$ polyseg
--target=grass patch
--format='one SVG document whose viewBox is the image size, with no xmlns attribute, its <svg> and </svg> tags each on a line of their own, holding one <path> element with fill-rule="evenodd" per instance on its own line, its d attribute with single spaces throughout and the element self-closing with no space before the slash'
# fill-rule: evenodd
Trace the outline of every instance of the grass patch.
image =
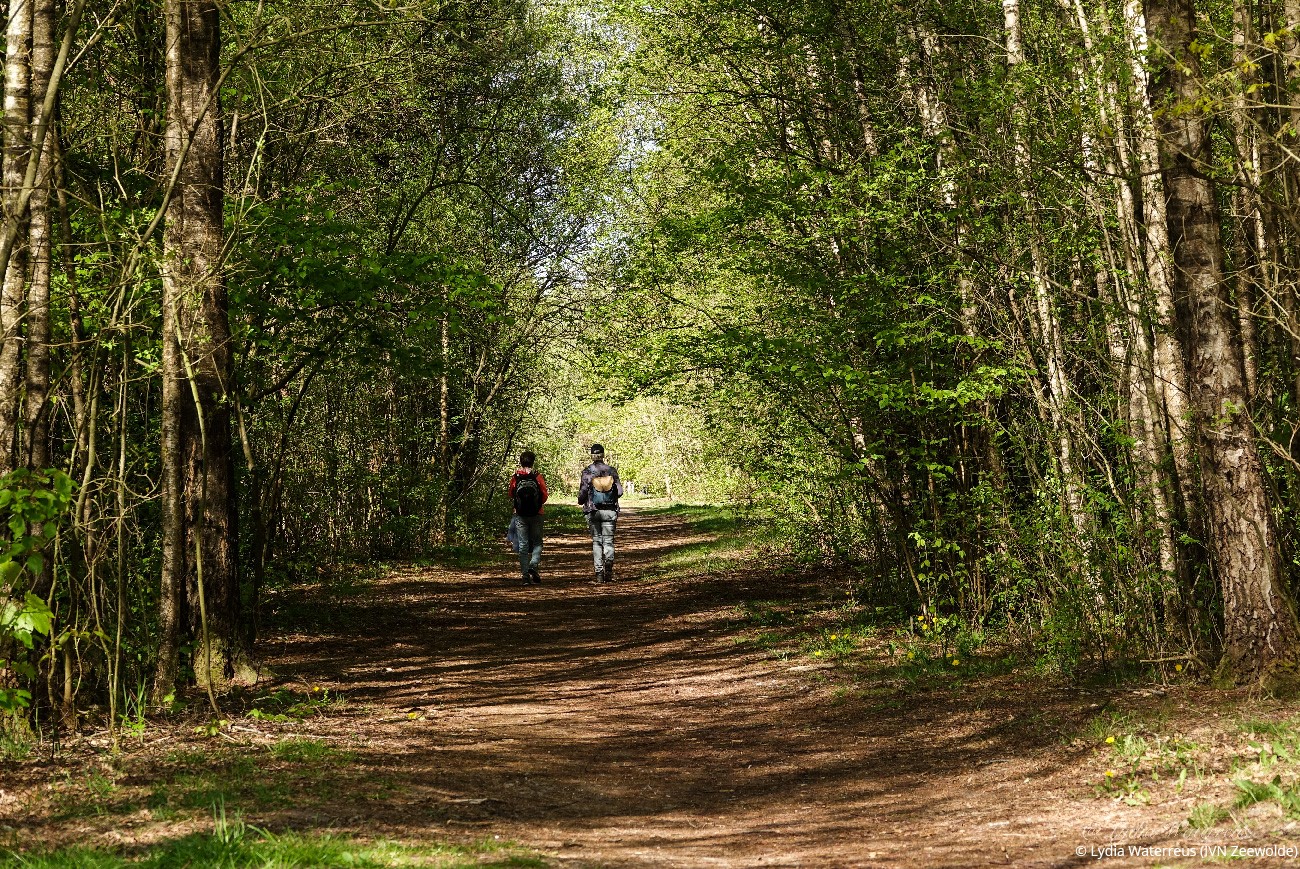
<svg viewBox="0 0 1300 869">
<path fill-rule="evenodd" d="M 761 523 L 753 521 L 749 513 L 735 507 L 723 505 L 701 505 L 677 504 L 669 506 L 646 508 L 641 512 L 645 515 L 659 517 L 672 517 L 686 520 L 694 532 L 706 534 L 734 534 L 743 530 L 745 526 L 753 526 Z"/>
<path fill-rule="evenodd" d="M 1283 784 L 1280 775 L 1274 777 L 1272 781 L 1260 783 L 1245 779 L 1235 781 L 1234 785 L 1239 791 L 1236 802 L 1237 808 L 1243 808 L 1257 803 L 1272 802 L 1279 804 L 1286 816 L 1291 819 L 1300 818 L 1300 783 Z"/>
<path fill-rule="evenodd" d="M 253 700 L 248 714 L 250 718 L 283 723 L 294 720 L 300 720 L 329 712 L 335 712 L 347 707 L 346 697 L 319 686 L 312 686 L 304 691 L 297 691 L 287 688 L 281 688 L 257 697 Z"/>
<path fill-rule="evenodd" d="M 272 757 L 278 760 L 290 763 L 318 764 L 325 763 L 341 763 L 351 761 L 354 757 L 353 753 L 340 750 L 321 740 L 306 738 L 289 738 L 270 746 L 269 750 Z"/>
<path fill-rule="evenodd" d="M 740 604 L 739 622 L 742 627 L 780 627 L 787 626 L 796 620 L 797 614 L 787 605 L 772 601 L 748 601 Z"/>
<path fill-rule="evenodd" d="M 171 820 L 213 810 L 213 806 L 232 805 L 251 812 L 288 806 L 320 804 L 338 796 L 341 790 L 362 788 L 367 782 L 364 772 L 346 767 L 355 759 L 355 754 L 319 740 L 293 736 L 250 754 L 233 749 L 208 751 L 180 750 L 167 755 L 162 779 L 120 790 L 112 780 L 97 772 L 64 783 L 53 796 L 58 815 L 72 817 L 124 813 L 145 807 L 155 820 Z"/>
<path fill-rule="evenodd" d="M 74 781 L 70 773 L 56 789 L 54 796 L 57 817 L 69 818 L 92 817 L 129 810 L 131 805 L 119 805 L 118 794 L 119 789 L 114 779 L 99 770 L 90 770 Z"/>
<path fill-rule="evenodd" d="M 1227 820 L 1231 817 L 1231 813 L 1226 809 L 1211 803 L 1205 803 L 1196 806 L 1192 809 L 1188 821 L 1190 827 L 1201 830 L 1210 829 Z"/>
<path fill-rule="evenodd" d="M 0 852 L 0 869 L 120 869 L 125 866 L 158 869 L 181 869 L 188 866 L 209 869 L 296 869 L 391 869 L 395 867 L 436 867 L 440 869 L 458 869 L 462 867 L 544 867 L 548 864 L 537 854 L 510 843 L 487 841 L 465 846 L 445 844 L 422 846 L 386 841 L 366 842 L 343 836 L 295 833 L 276 834 L 219 817 L 212 832 L 194 834 L 139 849 L 102 849 L 78 847 L 44 852 Z"/>
<path fill-rule="evenodd" d="M 579 506 L 571 504 L 561 504 L 549 503 L 545 505 L 543 520 L 543 535 L 574 535 L 583 536 L 589 533 L 585 515 Z M 502 534 L 506 531 L 503 525 Z"/>
<path fill-rule="evenodd" d="M 675 505 L 666 507 L 644 508 L 642 515 L 652 517 L 668 517 L 685 520 L 693 533 L 705 537 L 690 543 L 678 546 L 658 561 L 652 573 L 657 576 L 671 575 L 687 578 L 701 577 L 734 567 L 744 567 L 759 562 L 771 567 L 772 536 L 765 523 L 734 507 L 706 505 Z"/>
</svg>

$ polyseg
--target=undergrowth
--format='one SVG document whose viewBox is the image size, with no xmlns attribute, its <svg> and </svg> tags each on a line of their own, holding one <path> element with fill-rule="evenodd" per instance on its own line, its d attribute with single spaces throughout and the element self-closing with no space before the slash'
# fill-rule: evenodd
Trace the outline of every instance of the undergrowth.
<svg viewBox="0 0 1300 869">
<path fill-rule="evenodd" d="M 291 832 L 276 833 L 246 824 L 239 816 L 229 817 L 221 805 L 214 808 L 214 829 L 143 846 L 114 848 L 74 847 L 66 849 L 0 852 L 0 869 L 116 869 L 135 866 L 144 869 L 182 869 L 186 866 L 207 869 L 297 869 L 392 869 L 396 867 L 435 867 L 439 869 L 458 869 L 462 867 L 543 867 L 547 865 L 539 856 L 510 843 L 488 840 L 469 845 L 414 845 L 389 841 L 364 841 L 341 835 Z"/>
</svg>

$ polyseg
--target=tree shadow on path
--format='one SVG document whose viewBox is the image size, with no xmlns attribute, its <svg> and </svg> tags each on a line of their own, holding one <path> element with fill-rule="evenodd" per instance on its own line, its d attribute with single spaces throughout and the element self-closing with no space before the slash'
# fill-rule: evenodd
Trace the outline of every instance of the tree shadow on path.
<svg viewBox="0 0 1300 869">
<path fill-rule="evenodd" d="M 697 540 L 680 519 L 628 512 L 618 532 L 619 583 L 590 585 L 590 541 L 573 535 L 547 539 L 543 586 L 520 585 L 507 554 L 488 570 L 399 570 L 347 606 L 346 631 L 283 637 L 272 665 L 286 679 L 333 685 L 355 704 L 350 712 L 356 768 L 392 784 L 381 798 L 332 804 L 306 816 L 289 811 L 264 820 L 291 826 L 322 825 L 395 836 L 497 835 L 546 849 L 568 865 L 869 865 L 962 866 L 1003 864 L 1061 866 L 1078 864 L 1068 833 L 1095 818 L 1062 816 L 1058 806 L 1063 771 L 1077 760 L 1051 731 L 1020 725 L 1051 704 L 1080 705 L 1047 689 L 961 701 L 943 693 L 911 695 L 891 708 L 835 703 L 801 668 L 736 643 L 728 627 L 740 603 L 814 595 L 811 584 L 770 575 L 759 564 L 705 580 L 641 579 L 660 557 Z"/>
</svg>

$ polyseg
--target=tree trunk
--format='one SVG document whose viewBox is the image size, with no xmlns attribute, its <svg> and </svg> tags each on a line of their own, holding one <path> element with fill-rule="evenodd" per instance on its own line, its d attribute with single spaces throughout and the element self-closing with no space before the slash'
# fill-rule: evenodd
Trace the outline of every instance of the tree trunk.
<svg viewBox="0 0 1300 869">
<path fill-rule="evenodd" d="M 1251 104 L 1251 93 L 1260 86 L 1258 67 L 1252 56 L 1254 44 L 1254 25 L 1251 4 L 1242 0 L 1233 0 L 1233 64 L 1239 78 L 1233 99 L 1233 127 L 1238 183 L 1233 195 L 1236 214 L 1236 298 L 1240 331 L 1243 346 L 1247 395 L 1252 399 L 1256 392 L 1259 373 L 1259 348 L 1255 312 L 1256 287 L 1264 276 L 1263 257 L 1266 252 L 1259 243 L 1262 239 L 1262 215 L 1258 200 L 1259 180 L 1259 151 L 1255 126 L 1255 110 Z"/>
<path fill-rule="evenodd" d="M 39 470 L 49 464 L 49 419 L 47 404 L 50 387 L 50 353 L 51 331 L 50 300 L 52 227 L 49 184 L 56 134 L 52 131 L 43 139 L 41 165 L 30 204 L 31 281 L 27 296 L 26 312 L 27 328 L 26 389 L 23 419 L 26 465 Z M 54 26 L 55 4 L 52 0 L 35 0 L 33 29 L 31 78 L 32 84 L 32 129 L 37 124 L 55 61 Z"/>
<path fill-rule="evenodd" d="M 219 97 L 220 19 L 215 0 L 169 0 L 166 4 L 167 164 L 177 180 L 167 209 L 163 264 L 164 306 L 170 316 L 170 331 L 165 337 L 164 372 L 165 399 L 164 419 L 176 428 L 174 441 L 164 445 L 180 452 L 164 461 L 179 463 L 164 474 L 174 491 L 164 487 L 164 496 L 181 502 L 164 504 L 164 514 L 174 520 L 183 515 L 184 557 L 171 559 L 171 570 L 183 569 L 189 629 L 196 639 L 193 666 L 200 683 L 214 689 L 226 687 L 242 657 L 239 631 L 240 603 L 237 562 L 233 435 L 230 400 L 232 358 L 226 292 L 222 274 L 223 224 L 223 135 Z M 164 586 L 179 587 L 177 576 L 164 576 Z M 166 543 L 174 547 L 180 540 L 173 530 Z"/>
<path fill-rule="evenodd" d="M 1070 428 L 1070 385 L 1065 365 L 1062 338 L 1048 282 L 1046 261 L 1040 241 L 1033 199 L 1033 183 L 1023 107 L 1018 97 L 1012 120 L 1012 147 L 1021 195 L 1029 225 L 1029 245 L 1033 299 L 1030 308 L 1031 333 L 1038 345 L 1044 379 L 1041 394 L 1048 413 L 1062 488 L 1062 511 L 1069 524 L 1069 531 L 1080 554 L 1088 561 L 1091 548 L 1091 534 L 1083 497 L 1082 479 Z M 1014 77 L 1016 70 L 1025 63 L 1021 32 L 1019 0 L 1002 0 L 1005 44 L 1008 67 Z M 1091 564 L 1084 563 L 1083 574 L 1099 616 L 1105 605 L 1099 581 Z"/>
<path fill-rule="evenodd" d="M 1248 413 L 1245 362 L 1223 262 L 1223 249 L 1214 181 L 1209 177 L 1211 118 L 1201 105 L 1198 56 L 1190 49 L 1197 32 L 1193 0 L 1146 0 L 1146 18 L 1154 39 L 1162 49 L 1158 72 L 1151 80 L 1153 104 L 1171 108 L 1157 115 L 1162 165 L 1167 197 L 1167 220 L 1174 253 L 1180 317 L 1187 340 L 1191 406 L 1196 430 L 1210 550 L 1224 598 L 1224 653 L 1220 671 L 1237 682 L 1287 690 L 1298 688 L 1297 655 L 1300 651 L 1300 630 L 1287 589 L 1274 516 L 1268 503 L 1266 482 Z"/>
<path fill-rule="evenodd" d="M 5 216 L 11 220 L 21 217 L 20 199 L 31 148 L 31 47 L 33 16 L 33 0 L 10 0 L 6 38 L 3 168 L 0 172 L 3 176 Z M 19 234 L 0 282 L 0 474 L 16 468 L 19 404 L 23 377 L 21 348 L 22 342 L 22 311 L 27 273 L 27 248 L 20 222 Z"/>
</svg>

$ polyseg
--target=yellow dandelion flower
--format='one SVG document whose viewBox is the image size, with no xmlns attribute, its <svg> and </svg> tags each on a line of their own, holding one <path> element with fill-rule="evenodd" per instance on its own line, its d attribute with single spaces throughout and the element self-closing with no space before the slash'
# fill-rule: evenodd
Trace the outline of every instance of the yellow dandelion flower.
<svg viewBox="0 0 1300 869">
<path fill-rule="evenodd" d="M 952 662 L 951 662 L 953 666 L 958 666 L 961 662 L 957 659 L 953 659 Z"/>
<path fill-rule="evenodd" d="M 837 639 L 839 635 L 835 634 L 831 634 L 833 635 L 830 635 L 829 639 L 833 641 Z"/>
<path fill-rule="evenodd" d="M 814 652 L 814 656 L 822 656 L 823 652 L 819 650 Z"/>
<path fill-rule="evenodd" d="M 1107 770 L 1105 773 L 1105 777 L 1109 779 L 1109 778 L 1113 778 L 1116 774 L 1113 770 Z"/>
<path fill-rule="evenodd" d="M 915 657 L 914 652 L 908 652 L 907 657 L 909 660 L 914 658 Z"/>
<path fill-rule="evenodd" d="M 1182 664 L 1178 664 L 1174 667 L 1176 672 L 1180 672 L 1184 669 Z"/>
<path fill-rule="evenodd" d="M 1114 744 L 1116 740 L 1114 736 L 1109 736 L 1105 739 L 1106 744 Z"/>
</svg>

